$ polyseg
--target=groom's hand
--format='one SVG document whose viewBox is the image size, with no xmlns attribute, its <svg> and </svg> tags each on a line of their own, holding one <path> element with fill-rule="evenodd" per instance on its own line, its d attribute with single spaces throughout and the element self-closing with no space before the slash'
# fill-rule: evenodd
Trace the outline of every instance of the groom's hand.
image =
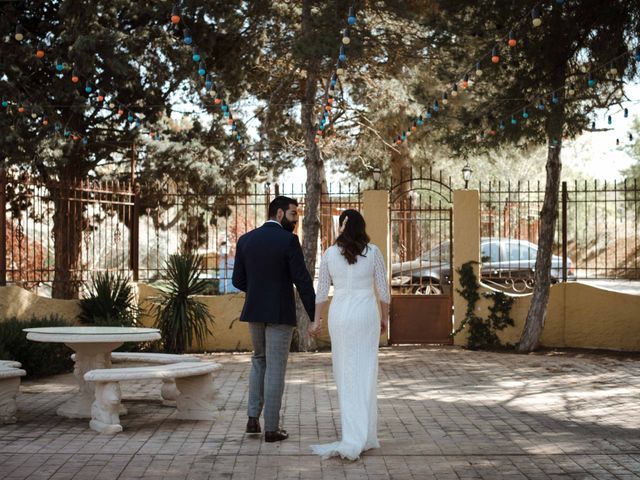
<svg viewBox="0 0 640 480">
<path fill-rule="evenodd" d="M 384 334 L 388 329 L 388 319 L 384 319 L 386 320 L 381 320 L 380 325 L 381 330 L 381 334 Z"/>
</svg>

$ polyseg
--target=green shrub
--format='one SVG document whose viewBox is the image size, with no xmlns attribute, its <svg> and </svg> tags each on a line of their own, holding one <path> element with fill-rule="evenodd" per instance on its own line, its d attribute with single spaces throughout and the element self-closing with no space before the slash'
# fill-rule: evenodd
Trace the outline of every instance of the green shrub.
<svg viewBox="0 0 640 480">
<path fill-rule="evenodd" d="M 23 369 L 27 371 L 27 376 L 32 378 L 71 372 L 73 368 L 73 362 L 70 357 L 73 352 L 66 345 L 59 343 L 36 342 L 27 340 L 24 328 L 63 326 L 71 326 L 75 324 L 55 315 L 43 318 L 33 318 L 29 320 L 19 320 L 15 318 L 8 319 L 4 321 L 0 320 L 0 359 L 14 360 L 22 363 Z"/>
<path fill-rule="evenodd" d="M 201 347 L 207 334 L 212 333 L 208 325 L 213 322 L 213 318 L 205 304 L 195 299 L 195 295 L 203 295 L 207 288 L 207 280 L 201 278 L 203 270 L 201 256 L 190 254 L 174 254 L 169 257 L 166 264 L 167 285 L 162 289 L 160 297 L 153 299 L 156 318 L 155 326 L 160 329 L 164 351 L 174 353 L 183 353 L 192 345 L 194 340 Z"/>
<path fill-rule="evenodd" d="M 79 301 L 81 312 L 79 319 L 83 324 L 101 326 L 135 326 L 139 313 L 135 294 L 128 278 L 119 273 L 99 272 L 94 277 L 86 297 Z"/>
</svg>

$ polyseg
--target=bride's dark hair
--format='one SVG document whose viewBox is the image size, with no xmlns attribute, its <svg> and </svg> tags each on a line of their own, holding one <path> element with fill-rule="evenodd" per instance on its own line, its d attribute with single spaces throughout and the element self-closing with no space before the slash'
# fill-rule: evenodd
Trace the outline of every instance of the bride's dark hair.
<svg viewBox="0 0 640 480">
<path fill-rule="evenodd" d="M 364 218 L 357 210 L 349 209 L 342 212 L 339 218 L 339 224 L 342 231 L 337 238 L 335 243 L 341 250 L 342 255 L 344 256 L 349 264 L 356 264 L 358 256 L 364 256 L 364 252 L 368 245 L 370 239 L 366 232 L 366 224 Z"/>
</svg>

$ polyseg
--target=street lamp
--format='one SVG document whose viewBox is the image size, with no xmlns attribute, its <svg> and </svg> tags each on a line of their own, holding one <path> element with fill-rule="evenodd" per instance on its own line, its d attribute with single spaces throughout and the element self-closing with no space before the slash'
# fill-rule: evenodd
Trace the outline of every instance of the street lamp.
<svg viewBox="0 0 640 480">
<path fill-rule="evenodd" d="M 381 170 L 379 167 L 375 167 L 372 172 L 372 174 L 374 182 L 374 189 L 377 190 L 378 188 L 378 184 L 381 178 Z"/>
<path fill-rule="evenodd" d="M 464 188 L 467 189 L 470 178 L 473 171 L 467 162 L 466 164 L 462 169 L 462 173 L 465 184 Z"/>
</svg>

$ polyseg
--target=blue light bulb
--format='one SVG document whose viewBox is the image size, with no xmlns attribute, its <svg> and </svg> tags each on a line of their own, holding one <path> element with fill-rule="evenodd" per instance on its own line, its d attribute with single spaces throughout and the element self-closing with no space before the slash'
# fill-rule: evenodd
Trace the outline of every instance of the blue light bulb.
<svg viewBox="0 0 640 480">
<path fill-rule="evenodd" d="M 2 102 L 2 107 L 6 108 L 7 106 L 8 108 L 8 101 L 4 100 Z"/>
<path fill-rule="evenodd" d="M 190 33 L 190 30 L 186 28 L 184 31 L 184 33 L 183 40 L 185 44 L 190 45 L 192 44 L 193 40 L 193 39 Z"/>
<path fill-rule="evenodd" d="M 353 25 L 355 24 L 357 20 L 355 14 L 354 7 L 350 7 L 347 21 L 349 25 Z"/>
<path fill-rule="evenodd" d="M 340 50 L 339 57 L 338 57 L 341 62 L 345 62 L 346 60 L 346 55 L 345 51 L 344 46 L 341 46 Z"/>
<path fill-rule="evenodd" d="M 522 113 L 522 117 L 525 119 L 529 118 L 529 113 L 527 109 L 525 108 Z"/>
<path fill-rule="evenodd" d="M 517 118 L 516 120 L 515 116 L 512 115 L 511 119 L 511 123 L 512 125 L 516 125 L 517 123 Z"/>
<path fill-rule="evenodd" d="M 192 56 L 193 61 L 195 62 L 199 62 L 201 59 L 200 53 L 194 52 Z"/>
</svg>

